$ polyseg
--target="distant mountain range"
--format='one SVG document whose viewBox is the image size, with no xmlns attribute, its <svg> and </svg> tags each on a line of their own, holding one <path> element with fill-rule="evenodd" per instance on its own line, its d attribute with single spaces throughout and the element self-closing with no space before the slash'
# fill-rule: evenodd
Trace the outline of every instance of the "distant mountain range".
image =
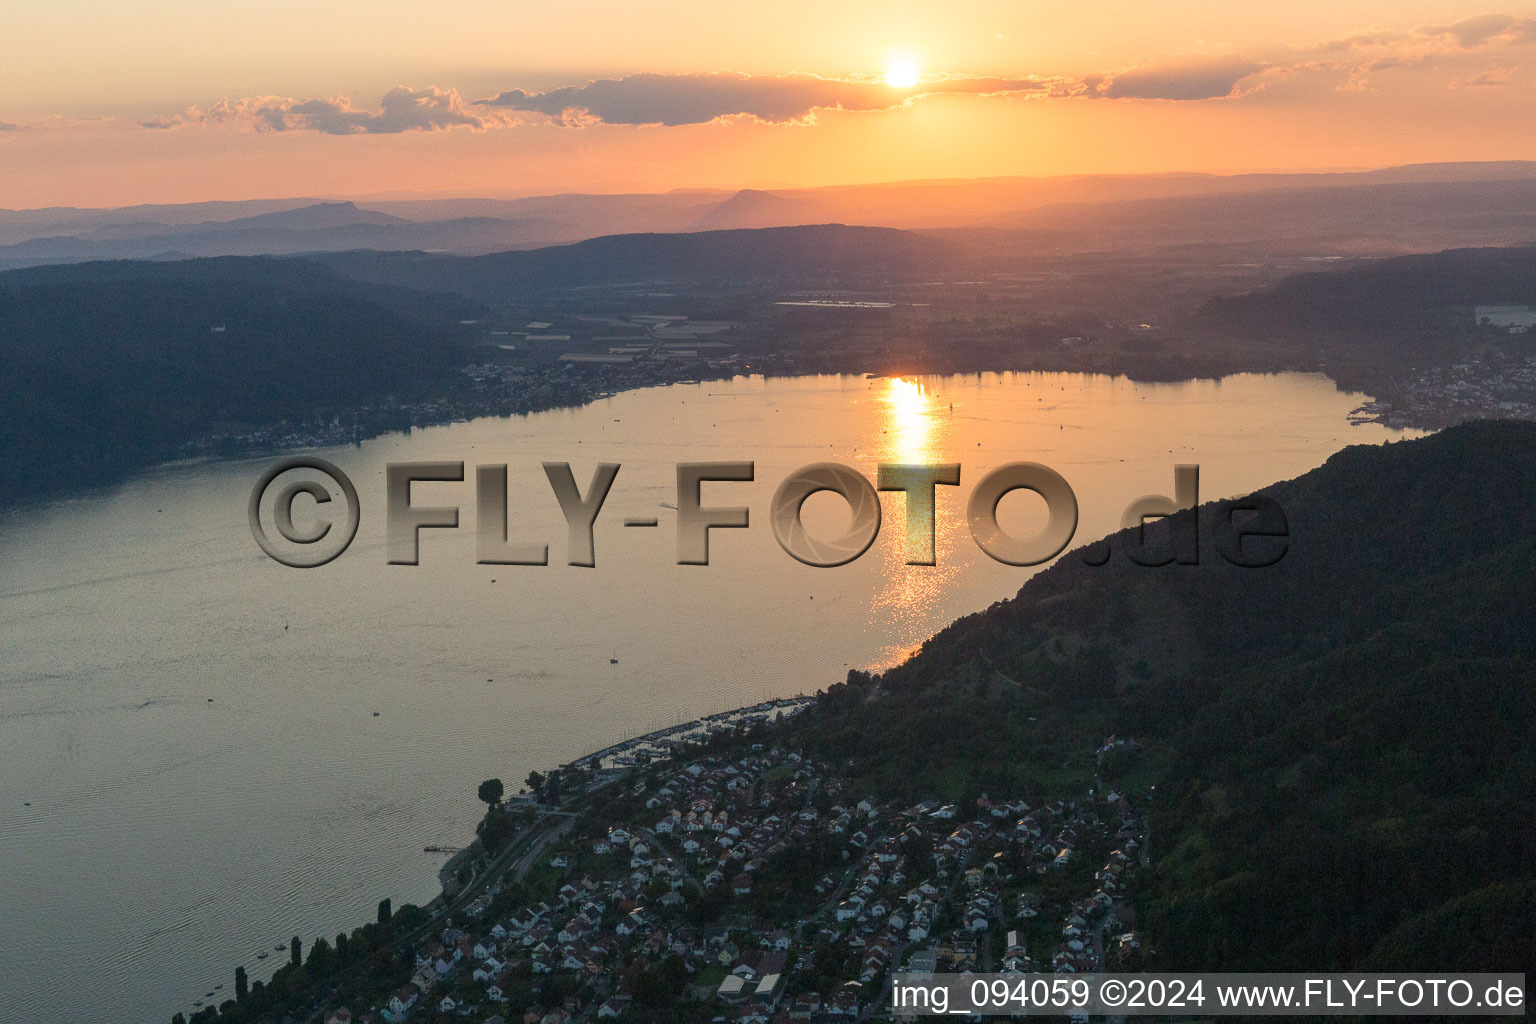
<svg viewBox="0 0 1536 1024">
<path fill-rule="evenodd" d="M 1040 209 L 999 221 L 1002 226 L 1044 234 L 1076 250 L 1151 251 L 1182 247 L 1238 245 L 1263 251 L 1377 255 L 1481 245 L 1536 244 L 1536 177 L 1466 181 L 1381 182 L 1353 180 L 1347 184 L 1286 185 L 1260 191 L 1237 191 L 1126 201 L 1063 205 Z"/>
<path fill-rule="evenodd" d="M 99 259 L 167 259 L 193 256 L 283 254 L 361 249 L 479 254 L 563 244 L 611 234 L 668 233 L 833 223 L 917 229 L 1001 228 L 1057 250 L 1141 249 L 1190 244 L 1208 245 L 1269 239 L 1283 245 L 1399 252 L 1463 245 L 1535 243 L 1536 162 L 1415 165 L 1367 172 L 1230 175 L 1183 174 L 921 181 L 802 189 L 687 190 L 658 194 L 567 194 L 520 198 L 326 201 L 301 198 L 87 210 L 68 208 L 0 212 L 0 268 Z"/>
</svg>

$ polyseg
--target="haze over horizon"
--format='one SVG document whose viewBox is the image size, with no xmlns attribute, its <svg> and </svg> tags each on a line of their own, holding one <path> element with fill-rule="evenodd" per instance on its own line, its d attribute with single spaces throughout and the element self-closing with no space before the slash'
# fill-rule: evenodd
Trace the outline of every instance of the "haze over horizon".
<svg viewBox="0 0 1536 1024">
<path fill-rule="evenodd" d="M 661 12 L 600 0 L 575 9 L 516 11 L 476 2 L 449 15 L 407 10 L 310 9 L 291 0 L 205 10 L 178 0 L 158 0 L 130 11 L 92 0 L 73 0 L 0 17 L 13 54 L 0 74 L 0 207 L 97 207 L 263 197 L 477 194 L 812 186 L 937 178 L 1367 168 L 1426 162 L 1516 159 L 1530 154 L 1536 101 L 1536 14 L 1447 0 L 1331 5 L 1310 1 L 1273 11 L 1211 10 L 1188 0 L 1150 10 L 1116 0 L 1019 6 L 984 0 L 944 6 L 792 3 L 726 13 L 694 0 L 680 0 Z"/>
<path fill-rule="evenodd" d="M 1266 167 L 1211 171 L 1180 167 L 1161 171 L 1075 172 L 1032 174 L 901 176 L 806 184 L 783 181 L 731 181 L 647 187 L 632 183 L 594 181 L 581 186 L 564 187 L 553 183 L 542 186 L 429 187 L 368 192 L 343 190 L 302 192 L 273 190 L 213 195 L 206 197 L 105 203 L 99 206 L 71 203 L 0 206 L 0 213 L 26 213 L 50 210 L 115 211 L 137 208 L 164 208 L 272 203 L 288 206 L 352 203 L 367 207 L 372 205 L 483 199 L 504 202 L 574 196 L 668 196 L 691 195 L 716 199 L 740 193 L 809 193 L 867 188 L 1055 183 L 1078 180 L 1191 181 L 1190 194 L 1223 191 L 1222 186 L 1244 179 L 1273 178 L 1266 186 L 1285 187 L 1287 178 L 1337 176 L 1343 185 L 1356 176 L 1387 175 L 1392 179 L 1467 181 L 1536 178 L 1536 160 L 1508 159 L 1491 160 L 1439 161 L 1288 168 Z"/>
</svg>

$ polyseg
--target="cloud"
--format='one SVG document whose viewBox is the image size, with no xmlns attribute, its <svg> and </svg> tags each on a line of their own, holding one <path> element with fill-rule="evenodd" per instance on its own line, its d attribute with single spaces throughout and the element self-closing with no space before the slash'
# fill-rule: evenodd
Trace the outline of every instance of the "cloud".
<svg viewBox="0 0 1536 1024">
<path fill-rule="evenodd" d="M 535 93 L 514 89 L 473 102 L 478 105 L 540 115 L 566 125 L 604 124 L 673 126 L 706 123 L 724 118 L 743 116 L 770 123 L 805 122 L 818 110 L 871 111 L 893 109 L 918 98 L 937 95 L 1021 95 L 1026 97 L 1197 100 L 1232 96 L 1242 80 L 1262 71 L 1264 66 L 1234 57 L 1188 59 L 1134 68 L 1118 73 L 1071 78 L 1032 76 L 1015 77 L 949 76 L 925 81 L 908 90 L 895 89 L 877 80 L 865 78 L 827 78 L 806 74 L 758 76 L 726 71 L 698 74 L 638 74 Z"/>
<path fill-rule="evenodd" d="M 1339 76 L 1338 90 L 1350 92 L 1374 91 L 1375 76 L 1382 72 L 1439 74 L 1452 89 L 1464 86 L 1512 84 L 1517 80 L 1503 55 L 1511 48 L 1536 44 L 1536 18 L 1499 13 L 1472 16 L 1449 24 L 1423 25 L 1406 32 L 1365 31 L 1346 37 L 1289 48 L 1300 59 L 1266 69 L 1267 77 L 1272 81 L 1309 75 Z"/>
<path fill-rule="evenodd" d="M 758 76 L 723 71 L 697 74 L 667 74 L 643 73 L 532 94 L 515 88 L 474 102 L 479 105 L 537 114 L 568 124 L 593 123 L 672 126 L 707 123 L 721 118 L 744 116 L 771 123 L 801 122 L 820 109 L 871 111 L 895 108 L 917 96 L 944 93 L 995 94 L 1052 92 L 1055 80 L 1028 78 L 1011 79 L 956 76 L 919 84 L 910 90 L 897 90 L 877 80 L 825 78 L 808 74 Z"/>
<path fill-rule="evenodd" d="M 415 90 L 400 85 L 386 92 L 377 111 L 358 108 L 346 97 L 301 100 L 271 96 L 221 101 L 205 112 L 194 106 L 183 114 L 140 121 L 145 128 L 167 129 L 224 124 L 260 131 L 312 131 L 335 135 L 388 134 L 466 127 L 478 130 L 486 126 L 485 119 L 470 112 L 457 91 L 431 87 Z"/>
<path fill-rule="evenodd" d="M 1189 58 L 1168 62 L 1139 66 L 1101 79 L 1089 79 L 1092 94 L 1111 99 L 1146 99 L 1188 101 L 1226 98 L 1239 95 L 1238 84 L 1264 70 L 1264 66 L 1233 56 L 1208 58 Z"/>
<path fill-rule="evenodd" d="M 1303 50 L 1313 50 L 1323 52 L 1342 52 L 1389 45 L 1403 38 L 1401 34 L 1385 33 L 1361 33 L 1347 37 L 1330 40 L 1308 47 L 1299 47 Z"/>
<path fill-rule="evenodd" d="M 1536 42 L 1536 18 L 1517 16 L 1505 13 L 1490 13 L 1470 17 L 1444 25 L 1423 25 L 1410 32 L 1364 32 L 1307 46 L 1293 47 L 1300 52 L 1323 53 L 1341 53 L 1363 51 L 1390 51 L 1415 58 L 1494 46 Z"/>
<path fill-rule="evenodd" d="M 15 123 L 0 121 L 0 132 L 19 132 L 24 130 L 24 126 Z"/>
<path fill-rule="evenodd" d="M 1516 68 L 1510 67 L 1492 68 L 1454 80 L 1450 84 L 1450 88 L 1479 87 L 1492 87 L 1512 85 L 1514 81 Z"/>
<path fill-rule="evenodd" d="M 1370 92 L 1376 74 L 1426 69 L 1451 87 L 1501 85 L 1515 80 L 1509 68 L 1492 66 L 1495 54 L 1515 45 L 1536 44 L 1536 17 L 1488 13 L 1451 23 L 1395 32 L 1368 30 L 1340 38 L 1291 47 L 1268 62 L 1235 55 L 1169 57 L 1127 68 L 1067 76 L 933 75 L 910 89 L 896 89 L 871 76 L 824 77 L 805 73 L 758 75 L 727 71 L 680 74 L 643 73 L 595 80 L 540 92 L 511 89 L 468 103 L 452 89 L 396 87 L 384 95 L 377 110 L 356 106 L 347 96 L 303 100 L 270 95 L 223 101 L 210 108 L 140 121 L 146 128 L 171 129 L 228 124 L 256 131 L 305 131 L 342 135 L 436 131 L 464 127 L 475 131 L 539 120 L 564 125 L 684 126 L 741 118 L 772 124 L 810 124 L 820 111 L 870 112 L 897 109 L 926 97 L 949 95 L 996 96 L 1011 98 L 1191 102 L 1239 100 L 1257 93 L 1299 95 L 1314 81 L 1342 91 Z"/>
<path fill-rule="evenodd" d="M 1524 43 L 1536 41 L 1536 18 L 1523 18 L 1508 14 L 1485 14 L 1464 19 L 1447 25 L 1437 26 L 1425 26 L 1420 29 L 1421 34 L 1429 36 L 1452 36 L 1463 49 L 1472 49 L 1492 43 Z"/>
<path fill-rule="evenodd" d="M 948 75 L 933 77 L 909 89 L 898 89 L 871 77 L 826 78 L 810 74 L 756 75 L 725 71 L 690 74 L 643 73 L 538 92 L 511 89 L 467 104 L 455 90 L 394 88 L 385 94 L 377 111 L 358 107 L 346 96 L 304 100 L 275 96 L 249 97 L 139 121 L 144 128 L 167 130 L 224 125 L 259 131 L 310 131 L 336 135 L 382 134 L 466 127 L 479 130 L 518 122 L 517 114 L 532 115 L 566 125 L 682 126 L 740 117 L 775 124 L 810 123 L 821 109 L 865 112 L 895 109 L 924 97 L 943 95 L 1072 98 L 1199 100 L 1233 96 L 1238 83 L 1264 67 L 1232 57 L 1193 59 L 1081 77 Z"/>
</svg>

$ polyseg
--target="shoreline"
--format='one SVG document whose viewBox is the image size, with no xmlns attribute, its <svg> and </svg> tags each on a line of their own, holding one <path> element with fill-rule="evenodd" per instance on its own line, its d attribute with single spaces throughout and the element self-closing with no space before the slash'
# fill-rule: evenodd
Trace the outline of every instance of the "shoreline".
<svg viewBox="0 0 1536 1024">
<path fill-rule="evenodd" d="M 576 796 L 579 801 L 648 762 L 606 765 L 602 761 L 629 756 L 642 748 L 657 749 L 661 757 L 670 756 L 671 750 L 682 746 L 691 733 L 706 738 L 726 730 L 729 726 L 766 720 L 777 712 L 788 718 L 812 706 L 819 698 L 801 693 L 793 696 L 765 699 L 753 704 L 720 711 L 623 739 L 550 768 L 548 772 L 591 771 L 594 781 Z M 463 887 L 453 888 L 454 876 L 460 869 L 486 855 L 478 834 L 472 834 L 465 846 L 456 851 L 437 868 L 438 893 L 419 908 L 429 916 L 424 928 L 434 926 L 462 900 Z M 542 809 L 525 790 L 504 798 L 503 807 Z M 473 876 L 469 885 L 484 884 L 496 869 L 493 865 L 485 874 Z M 562 816 L 573 812 L 546 808 L 547 815 Z M 280 956 L 269 959 L 276 968 L 285 963 Z M 514 842 L 498 856 L 498 861 L 518 845 Z M 199 1002 L 188 1007 L 195 1012 L 205 1006 Z"/>
<path fill-rule="evenodd" d="M 1395 415 L 1391 410 L 1376 411 L 1385 401 L 1341 381 L 1324 369 L 1234 369 L 1221 372 L 1160 375 L 1085 367 L 1053 368 L 1015 366 L 1003 368 L 946 369 L 898 371 L 804 369 L 791 372 L 739 372 L 681 377 L 675 380 L 631 384 L 598 390 L 576 401 L 558 401 L 511 409 L 495 404 L 464 415 L 426 417 L 345 438 L 311 436 L 288 443 L 256 444 L 217 452 L 219 434 L 188 442 L 176 457 L 127 467 L 113 478 L 17 495 L 0 495 L 0 518 L 50 504 L 89 500 L 155 473 L 209 464 L 232 463 L 361 445 L 381 438 L 489 418 L 507 419 L 563 410 L 583 409 L 598 401 L 649 389 L 691 384 L 728 382 L 741 378 L 771 380 L 826 376 L 883 379 L 893 377 L 953 377 L 986 374 L 1068 374 L 1092 377 L 1123 378 L 1134 384 L 1172 384 L 1222 380 L 1243 375 L 1276 376 L 1295 373 L 1324 376 L 1340 391 L 1363 395 L 1364 402 L 1344 418 L 1348 425 L 1376 424 L 1397 432 L 1410 430 L 1437 431 L 1450 424 Z M 284 420 L 259 429 L 275 431 L 290 425 Z M 393 407 L 395 411 L 409 413 L 411 405 Z M 1365 409 L 1370 415 L 1356 415 Z"/>
</svg>

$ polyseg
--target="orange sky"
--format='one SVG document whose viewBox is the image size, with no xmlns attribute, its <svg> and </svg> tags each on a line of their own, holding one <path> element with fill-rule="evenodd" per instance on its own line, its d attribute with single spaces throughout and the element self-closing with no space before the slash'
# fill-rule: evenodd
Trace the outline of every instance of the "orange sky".
<svg viewBox="0 0 1536 1024">
<path fill-rule="evenodd" d="M 513 192 L 823 184 L 913 178 L 1075 173 L 1363 167 L 1422 161 L 1536 158 L 1536 13 L 1471 4 L 1414 0 L 1264 5 L 1080 0 L 733 4 L 601 2 L 538 5 L 472 2 L 440 7 L 404 2 L 119 3 L 61 0 L 0 13 L 7 54 L 0 75 L 0 206 L 102 205 L 266 196 Z M 884 71 L 895 52 L 917 60 L 924 78 L 909 89 L 886 85 Z"/>
</svg>

